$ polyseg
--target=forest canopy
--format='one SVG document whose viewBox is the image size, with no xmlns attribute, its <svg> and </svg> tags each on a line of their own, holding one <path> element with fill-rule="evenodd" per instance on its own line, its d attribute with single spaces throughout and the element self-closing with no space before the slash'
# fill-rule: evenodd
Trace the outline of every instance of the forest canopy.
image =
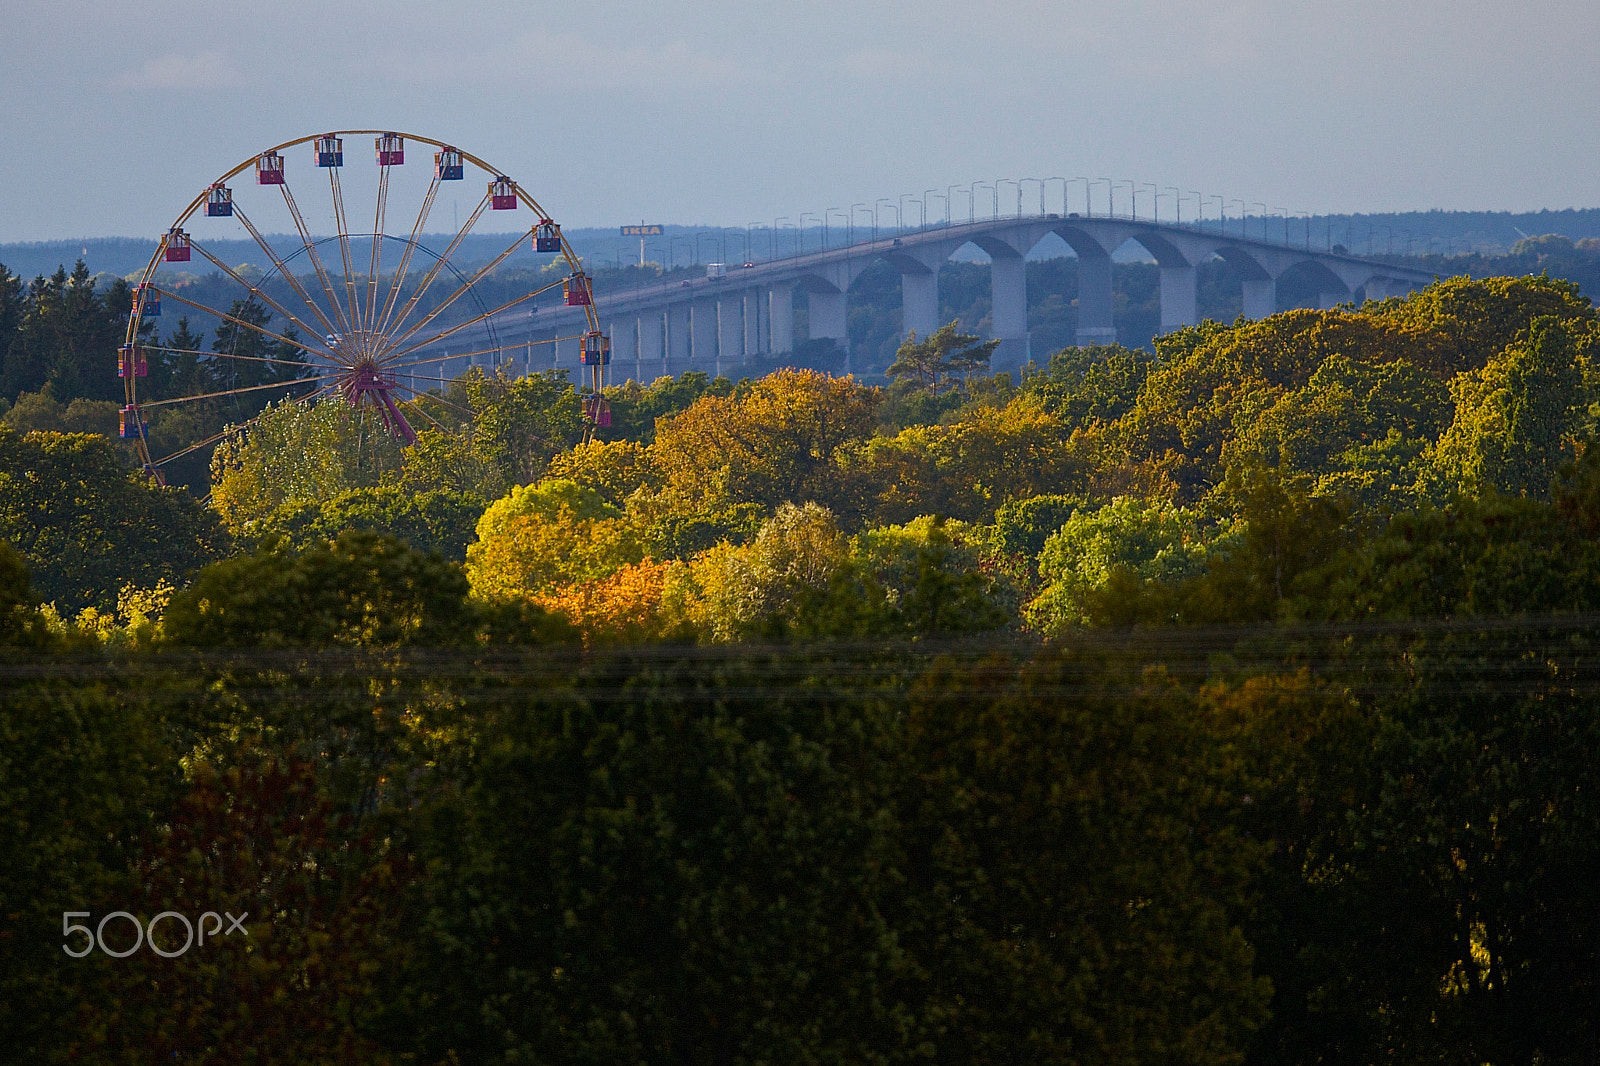
<svg viewBox="0 0 1600 1066">
<path fill-rule="evenodd" d="M 0 839 L 0 1044 L 33 1061 L 237 1061 L 241 1045 L 265 1062 L 1181 1062 L 1223 1066 L 1372 1061 L 1589 1062 L 1600 1038 L 1600 868 L 1593 632 L 1600 605 L 1600 321 L 1572 283 L 1526 276 L 1442 280 L 1406 298 L 1184 328 L 1140 348 L 1065 348 L 1015 378 L 985 372 L 983 346 L 957 324 L 905 342 L 890 386 L 793 367 L 735 381 L 696 373 L 611 388 L 612 432 L 585 441 L 576 386 L 555 370 L 514 380 L 476 370 L 407 405 L 423 428 L 413 446 L 365 432 L 344 405 L 277 396 L 210 458 L 209 498 L 144 479 L 46 368 L 0 424 Z M 249 935 L 186 957 L 70 958 L 58 948 L 66 910 L 250 914 Z"/>
</svg>

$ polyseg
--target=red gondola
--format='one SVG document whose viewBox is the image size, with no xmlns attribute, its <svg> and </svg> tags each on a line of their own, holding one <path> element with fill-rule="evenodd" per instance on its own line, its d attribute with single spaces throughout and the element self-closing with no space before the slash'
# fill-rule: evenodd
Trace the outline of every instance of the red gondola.
<svg viewBox="0 0 1600 1066">
<path fill-rule="evenodd" d="M 542 219 L 535 230 L 534 237 L 535 251 L 539 253 L 558 253 L 562 251 L 560 229 L 551 219 Z"/>
<path fill-rule="evenodd" d="M 167 236 L 164 257 L 165 262 L 191 262 L 191 245 L 189 236 L 180 228 L 173 228 Z"/>
<path fill-rule="evenodd" d="M 208 187 L 206 203 L 206 216 L 211 217 L 233 217 L 233 208 L 230 189 L 224 184 L 218 183 Z"/>
<path fill-rule="evenodd" d="M 375 145 L 378 165 L 385 166 L 403 165 L 404 160 L 403 139 L 399 134 L 387 133 L 376 138 Z"/>
<path fill-rule="evenodd" d="M 153 285 L 140 283 L 134 290 L 134 305 L 138 310 L 140 317 L 154 317 L 161 315 L 161 306 L 159 293 Z"/>
<path fill-rule="evenodd" d="M 434 154 L 436 173 L 436 180 L 441 181 L 463 180 L 464 170 L 461 152 L 451 147 L 446 147 Z"/>
<path fill-rule="evenodd" d="M 139 378 L 148 376 L 148 365 L 143 348 L 137 345 L 122 345 L 119 350 L 118 377 L 123 378 L 134 377 Z"/>
<path fill-rule="evenodd" d="M 333 168 L 342 167 L 343 163 L 342 152 L 342 139 L 330 134 L 315 139 L 316 165 L 320 168 Z"/>
<path fill-rule="evenodd" d="M 489 185 L 489 192 L 491 200 L 491 206 L 493 210 L 509 210 L 516 209 L 518 200 L 515 182 L 502 175 L 495 178 Z"/>
<path fill-rule="evenodd" d="M 609 337 L 600 331 L 589 331 L 584 334 L 582 348 L 580 352 L 580 365 L 589 366 L 602 366 L 609 365 L 611 348 Z"/>
<path fill-rule="evenodd" d="M 119 436 L 124 439 L 136 439 L 141 437 L 148 426 L 148 422 L 136 406 L 132 405 L 127 405 L 119 411 Z"/>
<path fill-rule="evenodd" d="M 275 152 L 267 152 L 259 156 L 256 162 L 257 181 L 258 185 L 284 185 L 284 161 L 283 156 Z"/>
<path fill-rule="evenodd" d="M 563 290 L 564 298 L 566 306 L 588 306 L 592 304 L 592 280 L 585 274 L 580 271 L 569 276 L 563 283 Z"/>
<path fill-rule="evenodd" d="M 611 413 L 608 401 L 602 396 L 589 396 L 583 398 L 581 410 L 585 419 L 600 428 L 609 428 L 611 424 Z"/>
<path fill-rule="evenodd" d="M 283 157 L 275 152 L 263 152 L 256 159 L 256 185 L 261 186 L 283 186 Z"/>
</svg>

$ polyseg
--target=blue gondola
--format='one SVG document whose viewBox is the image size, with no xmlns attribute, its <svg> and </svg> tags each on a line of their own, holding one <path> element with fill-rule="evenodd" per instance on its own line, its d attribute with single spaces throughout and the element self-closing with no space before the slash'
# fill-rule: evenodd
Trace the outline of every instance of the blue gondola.
<svg viewBox="0 0 1600 1066">
<path fill-rule="evenodd" d="M 224 184 L 218 183 L 208 187 L 206 203 L 206 216 L 211 217 L 233 217 L 233 208 L 231 190 Z"/>
<path fill-rule="evenodd" d="M 543 219 L 535 230 L 534 239 L 535 251 L 539 253 L 558 253 L 562 251 L 560 231 L 559 227 L 550 219 Z"/>
<path fill-rule="evenodd" d="M 447 147 L 435 153 L 436 180 L 443 181 L 463 180 L 464 170 L 461 153 L 453 148 Z"/>
<path fill-rule="evenodd" d="M 343 166 L 342 139 L 330 134 L 315 139 L 315 149 L 318 168 L 335 168 Z"/>
</svg>

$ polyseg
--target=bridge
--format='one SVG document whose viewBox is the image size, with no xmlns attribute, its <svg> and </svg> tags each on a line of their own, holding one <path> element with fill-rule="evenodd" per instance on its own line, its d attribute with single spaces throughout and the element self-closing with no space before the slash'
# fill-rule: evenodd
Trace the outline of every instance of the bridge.
<svg viewBox="0 0 1600 1066">
<path fill-rule="evenodd" d="M 1353 299 L 1401 295 L 1433 281 L 1431 273 L 1331 250 L 1257 239 L 1190 224 L 1121 217 L 1044 214 L 953 223 L 730 268 L 724 277 L 665 282 L 624 292 L 596 293 L 596 307 L 612 343 L 613 379 L 647 381 L 671 369 L 730 367 L 751 356 L 776 357 L 793 349 L 795 295 L 805 295 L 809 338 L 830 338 L 847 347 L 847 303 L 850 286 L 869 267 L 882 260 L 899 273 L 902 289 L 902 336 L 914 330 L 922 337 L 939 327 L 938 274 L 945 261 L 969 243 L 991 258 L 992 338 L 1000 341 L 991 364 L 995 370 L 1015 370 L 1032 358 L 1027 325 L 1026 257 L 1051 234 L 1059 236 L 1078 257 L 1078 345 L 1109 344 L 1117 338 L 1112 295 L 1112 254 L 1131 240 L 1144 248 L 1159 266 L 1161 332 L 1197 323 L 1197 266 L 1217 256 L 1241 279 L 1244 316 L 1261 319 L 1277 311 L 1277 280 L 1292 269 L 1313 283 L 1321 308 Z M 560 306 L 540 309 L 533 341 L 558 344 L 581 330 L 582 314 Z M 545 348 L 531 362 L 545 366 Z"/>
</svg>

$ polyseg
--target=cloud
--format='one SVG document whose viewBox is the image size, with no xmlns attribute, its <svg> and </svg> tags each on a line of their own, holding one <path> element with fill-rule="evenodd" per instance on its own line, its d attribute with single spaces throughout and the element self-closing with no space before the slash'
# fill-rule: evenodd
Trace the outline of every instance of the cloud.
<svg viewBox="0 0 1600 1066">
<path fill-rule="evenodd" d="M 138 68 L 120 73 L 112 79 L 112 87 L 123 90 L 187 90 L 228 87 L 242 83 L 243 77 L 219 51 L 202 51 L 188 54 L 168 53 L 148 59 Z"/>
</svg>

